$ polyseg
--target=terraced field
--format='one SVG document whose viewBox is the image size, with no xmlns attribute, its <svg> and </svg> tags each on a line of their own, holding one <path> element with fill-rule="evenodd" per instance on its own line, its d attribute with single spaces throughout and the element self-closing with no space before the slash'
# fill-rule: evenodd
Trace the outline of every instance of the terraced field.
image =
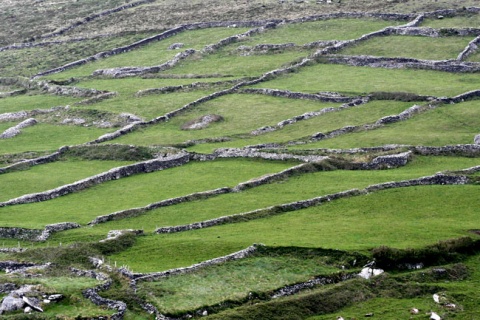
<svg viewBox="0 0 480 320">
<path fill-rule="evenodd" d="M 383 319 L 435 319 L 480 319 L 479 290 L 480 222 L 480 117 L 479 8 L 471 1 L 394 1 L 223 1 L 171 1 L 105 2 L 83 1 L 55 3 L 19 4 L 0 0 L 2 24 L 11 28 L 13 34 L 0 32 L 0 165 L 0 298 L 0 313 L 4 319 L 320 319 L 375 317 Z M 383 270 L 381 274 L 366 280 L 358 275 L 366 264 Z M 38 30 L 24 30 L 20 25 L 29 23 Z M 14 298 L 22 307 L 6 306 Z M 50 25 L 41 24 L 45 16 L 51 15 Z M 24 7 L 24 16 L 15 20 Z"/>
</svg>

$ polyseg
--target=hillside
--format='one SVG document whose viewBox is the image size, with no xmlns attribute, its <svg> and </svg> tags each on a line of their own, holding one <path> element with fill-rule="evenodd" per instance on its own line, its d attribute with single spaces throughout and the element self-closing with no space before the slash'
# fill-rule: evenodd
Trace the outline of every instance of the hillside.
<svg viewBox="0 0 480 320">
<path fill-rule="evenodd" d="M 245 0 L 172 1 L 164 0 L 116 1 L 69 0 L 60 2 L 0 0 L 0 298 L 0 313 L 4 319 L 324 319 L 372 317 L 382 319 L 480 319 L 480 230 L 480 159 L 480 8 L 477 1 L 423 0 L 355 1 Z M 366 279 L 358 276 L 366 266 L 374 266 L 366 273 L 379 275 Z"/>
</svg>

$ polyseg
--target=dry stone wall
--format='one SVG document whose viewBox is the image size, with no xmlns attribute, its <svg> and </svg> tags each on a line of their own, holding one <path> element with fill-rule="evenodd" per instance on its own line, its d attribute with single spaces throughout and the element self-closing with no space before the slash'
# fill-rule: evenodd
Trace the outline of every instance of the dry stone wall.
<svg viewBox="0 0 480 320">
<path fill-rule="evenodd" d="M 312 206 L 318 205 L 322 203 L 331 201 L 336 199 L 358 195 L 362 194 L 362 192 L 356 189 L 350 190 L 333 194 L 295 202 L 270 207 L 233 215 L 221 217 L 200 222 L 177 226 L 157 228 L 155 232 L 159 234 L 180 232 L 206 228 L 228 223 L 233 223 L 275 215 L 298 210 Z"/>
<path fill-rule="evenodd" d="M 202 268 L 222 263 L 233 260 L 242 259 L 254 253 L 261 244 L 255 244 L 247 248 L 231 254 L 221 257 L 216 258 L 198 263 L 188 267 L 171 269 L 166 271 L 146 274 L 139 273 L 135 273 L 131 274 L 131 278 L 137 281 L 146 281 L 158 279 L 180 274 L 184 274 L 196 271 Z"/>
<path fill-rule="evenodd" d="M 43 192 L 26 195 L 0 203 L 0 207 L 12 205 L 39 202 L 52 199 L 75 192 L 76 192 L 107 181 L 114 180 L 140 173 L 147 173 L 166 169 L 177 166 L 180 166 L 188 162 L 190 158 L 189 154 L 181 153 L 183 154 L 175 155 L 165 158 L 160 158 L 141 162 L 131 165 L 115 168 L 108 171 L 76 182 Z"/>
<path fill-rule="evenodd" d="M 181 232 L 205 228 L 228 223 L 234 223 L 247 220 L 256 219 L 298 210 L 318 205 L 338 199 L 348 197 L 357 196 L 386 189 L 406 187 L 422 185 L 463 185 L 469 183 L 468 177 L 461 175 L 455 175 L 437 174 L 435 175 L 414 179 L 395 182 L 390 182 L 372 185 L 362 190 L 354 189 L 328 195 L 265 208 L 252 211 L 208 220 L 184 225 L 158 228 L 155 232 L 160 234 Z M 383 157 L 384 160 L 389 157 Z M 385 163 L 379 160 L 381 164 Z M 408 153 L 404 155 L 408 157 Z"/>
<path fill-rule="evenodd" d="M 12 138 L 20 134 L 22 129 L 28 127 L 33 126 L 38 123 L 37 122 L 34 118 L 30 118 L 30 119 L 25 120 L 18 124 L 6 130 L 1 134 L 0 135 L 0 139 L 7 139 Z"/>
<path fill-rule="evenodd" d="M 460 72 L 467 73 L 480 71 L 480 63 L 474 62 L 466 62 L 455 60 L 441 60 L 437 61 L 429 60 L 423 60 L 411 58 L 394 58 L 386 57 L 364 56 L 329 55 L 324 55 L 323 58 L 330 63 L 337 64 L 343 64 L 353 66 L 365 66 L 377 68 L 399 69 L 406 68 L 416 69 L 433 70 L 448 72 Z"/>
<path fill-rule="evenodd" d="M 31 229 L 12 227 L 0 227 L 0 238 L 11 239 L 25 240 L 34 241 L 45 241 L 49 238 L 52 233 L 68 230 L 81 227 L 78 223 L 67 222 L 63 222 L 44 226 L 46 227 L 42 230 L 38 229 Z"/>
<path fill-rule="evenodd" d="M 18 162 L 6 167 L 0 168 L 0 174 L 6 173 L 12 171 L 22 169 L 26 167 L 30 167 L 36 165 L 48 163 L 56 161 L 68 150 L 69 150 L 69 147 L 62 147 L 57 151 L 49 155 L 40 157 L 33 159 L 26 160 Z"/>
<path fill-rule="evenodd" d="M 181 61 L 196 53 L 197 51 L 193 49 L 188 49 L 176 54 L 174 58 L 162 64 L 157 66 L 145 67 L 125 67 L 106 69 L 102 69 L 94 71 L 92 75 L 95 76 L 105 76 L 117 78 L 122 78 L 132 76 L 137 76 L 142 74 L 151 73 L 157 73 L 171 68 L 178 64 Z"/>
</svg>

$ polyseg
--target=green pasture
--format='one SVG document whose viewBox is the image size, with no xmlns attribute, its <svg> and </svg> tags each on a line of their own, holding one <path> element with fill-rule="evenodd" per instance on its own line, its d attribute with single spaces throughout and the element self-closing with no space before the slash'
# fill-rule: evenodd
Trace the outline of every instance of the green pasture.
<svg viewBox="0 0 480 320">
<path fill-rule="evenodd" d="M 437 60 L 456 59 L 460 52 L 462 52 L 468 44 L 475 37 L 445 37 L 433 38 L 417 36 L 389 36 L 387 37 L 378 37 L 370 39 L 360 43 L 355 46 L 344 49 L 339 53 L 347 55 L 366 55 L 390 57 L 404 57 L 429 60 Z"/>
<path fill-rule="evenodd" d="M 125 161 L 86 161 L 71 159 L 64 161 L 58 161 L 42 165 L 31 167 L 23 171 L 17 171 L 0 175 L 0 201 L 5 201 L 26 194 L 39 192 L 51 189 L 74 182 L 81 179 L 107 171 L 115 167 L 123 166 L 132 163 Z"/>
<path fill-rule="evenodd" d="M 230 224 L 187 232 L 139 237 L 134 247 L 108 257 L 111 260 L 140 272 L 165 270 L 171 268 L 189 265 L 239 250 L 255 243 L 262 243 L 271 246 L 285 246 L 318 247 L 345 250 L 366 250 L 383 245 L 399 248 L 420 247 L 444 239 L 467 235 L 467 230 L 478 228 L 478 186 L 467 185 L 465 186 L 422 186 L 393 189 L 372 193 L 368 195 L 337 200 L 323 205 L 272 217 L 235 224 Z M 408 199 L 408 201 L 399 201 L 399 199 Z"/>
<path fill-rule="evenodd" d="M 198 54 L 193 56 L 188 59 L 182 61 L 173 68 L 162 72 L 165 74 L 218 74 L 239 77 L 259 76 L 269 71 L 287 66 L 293 62 L 298 61 L 307 56 L 313 51 L 311 50 L 288 50 L 270 55 L 254 55 L 244 56 L 234 52 L 230 52 L 225 49 L 213 54 L 205 55 Z"/>
<path fill-rule="evenodd" d="M 440 146 L 458 144 L 472 144 L 480 126 L 480 101 L 474 100 L 455 104 L 441 105 L 435 109 L 426 111 L 425 113 L 417 115 L 410 119 L 388 125 L 378 129 L 347 134 L 332 139 L 328 139 L 308 144 L 308 148 L 344 148 L 377 146 L 387 144 L 400 144 Z M 304 149 L 305 145 L 293 146 L 292 149 Z"/>
<path fill-rule="evenodd" d="M 189 31 L 185 31 L 161 41 L 153 42 L 140 48 L 124 53 L 112 56 L 74 68 L 53 76 L 56 79 L 83 76 L 91 75 L 95 70 L 122 67 L 132 67 L 153 66 L 162 64 L 173 58 L 177 53 L 190 48 L 200 50 L 207 45 L 215 43 L 227 37 L 245 32 L 249 28 L 208 28 Z M 184 47 L 178 50 L 169 50 L 168 47 L 175 43 L 184 43 Z"/>
<path fill-rule="evenodd" d="M 0 114 L 3 113 L 23 111 L 27 111 L 37 109 L 48 109 L 53 107 L 69 105 L 75 103 L 81 99 L 77 98 L 62 96 L 46 94 L 36 94 L 32 95 L 26 94 L 28 95 L 22 95 L 5 98 L 1 99 L 0 108 Z"/>
<path fill-rule="evenodd" d="M 126 112 L 131 113 L 140 117 L 147 121 L 157 117 L 162 116 L 167 113 L 178 109 L 191 102 L 215 92 L 217 90 L 212 89 L 208 90 L 182 91 L 166 94 L 149 95 L 141 97 L 128 97 L 120 96 L 105 100 L 95 104 L 94 109 L 119 113 Z"/>
<path fill-rule="evenodd" d="M 199 144 L 189 148 L 189 150 L 197 152 L 210 153 L 216 148 L 227 147 L 242 147 L 248 145 L 252 145 L 275 142 L 279 143 L 291 141 L 307 137 L 319 132 L 325 133 L 347 126 L 353 126 L 372 123 L 385 116 L 394 114 L 398 114 L 415 104 L 414 102 L 386 101 L 377 101 L 373 100 L 365 104 L 334 112 L 327 113 L 323 115 L 305 120 L 299 121 L 291 125 L 288 125 L 274 131 L 255 136 L 245 136 L 234 138 L 230 141 L 218 143 L 213 143 Z"/>
<path fill-rule="evenodd" d="M 230 80 L 234 78 L 218 78 L 186 79 L 173 79 L 151 78 L 127 77 L 129 78 L 122 78 L 118 79 L 108 78 L 85 79 L 75 84 L 76 87 L 89 88 L 94 88 L 98 90 L 104 90 L 118 93 L 125 98 L 129 98 L 141 90 L 171 86 L 188 85 L 194 83 L 206 83 Z"/>
<path fill-rule="evenodd" d="M 55 125 L 40 123 L 34 126 L 22 129 L 20 134 L 13 138 L 0 140 L 0 151 L 2 154 L 11 153 L 19 153 L 29 151 L 57 150 L 60 146 L 80 144 L 91 141 L 108 132 L 114 131 L 111 129 L 102 129 L 90 127 L 86 127 L 63 125 Z M 1 123 L 0 130 L 4 130 L 18 123 Z"/>
<path fill-rule="evenodd" d="M 446 17 L 442 19 L 429 18 L 424 20 L 421 25 L 421 27 L 442 28 L 459 28 L 478 27 L 480 24 L 480 14 L 469 13 L 471 14 L 460 15 L 455 17 Z"/>
<path fill-rule="evenodd" d="M 269 29 L 263 33 L 252 36 L 239 43 L 243 45 L 254 46 L 260 44 L 283 44 L 291 42 L 297 45 L 301 45 L 321 40 L 344 40 L 355 39 L 365 34 L 380 30 L 388 26 L 395 26 L 405 23 L 400 21 L 391 21 L 376 19 L 329 19 L 309 22 L 297 23 L 288 23 L 278 26 L 274 29 Z M 234 44 L 233 46 L 238 46 L 238 44 Z"/>
<path fill-rule="evenodd" d="M 315 101 L 290 99 L 263 95 L 229 94 L 212 100 L 199 105 L 184 113 L 172 118 L 167 122 L 144 128 L 115 140 L 121 143 L 145 145 L 157 144 L 164 145 L 181 143 L 188 140 L 219 137 L 243 134 L 247 134 L 251 131 L 266 125 L 275 125 L 280 121 L 311 111 L 318 110 L 336 105 L 331 103 L 324 103 Z M 199 130 L 182 130 L 181 126 L 206 114 L 215 114 L 223 117 L 223 121 L 212 123 L 206 128 Z M 170 95 L 164 95 L 167 99 Z"/>
<path fill-rule="evenodd" d="M 256 256 L 205 268 L 191 274 L 178 275 L 152 282 L 138 282 L 138 293 L 152 303 L 163 313 L 185 312 L 221 302 L 227 300 L 240 300 L 248 296 L 252 292 L 263 292 L 273 290 L 286 285 L 309 280 L 312 276 L 329 274 L 338 272 L 341 270 L 325 263 L 330 257 L 313 254 L 301 257 L 294 254 L 288 254 L 280 256 Z"/>
<path fill-rule="evenodd" d="M 408 92 L 422 95 L 445 96 L 454 96 L 472 90 L 478 89 L 480 85 L 480 78 L 477 74 L 469 73 L 449 73 L 429 70 L 407 69 L 388 69 L 326 64 L 316 64 L 301 69 L 295 73 L 289 73 L 278 77 L 270 81 L 264 82 L 251 86 L 257 88 L 264 88 L 279 89 L 312 93 L 324 91 L 331 91 L 354 95 L 360 95 L 375 92 Z"/>
<path fill-rule="evenodd" d="M 467 57 L 467 61 L 476 62 L 480 62 L 480 54 L 478 51 L 476 52 L 471 55 Z"/>
<path fill-rule="evenodd" d="M 228 186 L 232 187 L 243 181 L 269 173 L 277 172 L 292 166 L 293 162 L 267 161 L 236 159 L 226 159 L 216 161 L 191 163 L 178 167 L 146 174 L 139 174 L 93 186 L 81 192 L 74 193 L 44 202 L 11 206 L 0 208 L 0 225 L 5 226 L 16 226 L 28 228 L 42 228 L 47 224 L 68 221 L 84 224 L 99 216 L 134 207 L 145 206 L 151 203 L 192 193 Z M 144 228 L 152 227 L 150 223 L 145 226 L 138 226 Z"/>
<path fill-rule="evenodd" d="M 360 170 L 354 171 L 344 170 L 326 171 L 296 175 L 284 180 L 260 186 L 240 192 L 221 195 L 207 199 L 192 201 L 153 210 L 136 217 L 112 221 L 96 225 L 91 228 L 66 232 L 58 235 L 55 241 L 71 242 L 76 237 L 81 240 L 90 233 L 105 235 L 109 230 L 132 229 L 142 227 L 147 234 L 159 227 L 180 225 L 202 221 L 228 215 L 232 215 L 291 202 L 313 198 L 356 188 L 361 189 L 373 184 L 411 179 L 431 175 L 444 170 L 455 170 L 474 166 L 478 164 L 478 160 L 470 158 L 436 157 L 416 157 L 411 163 L 399 169 L 367 171 Z"/>
</svg>

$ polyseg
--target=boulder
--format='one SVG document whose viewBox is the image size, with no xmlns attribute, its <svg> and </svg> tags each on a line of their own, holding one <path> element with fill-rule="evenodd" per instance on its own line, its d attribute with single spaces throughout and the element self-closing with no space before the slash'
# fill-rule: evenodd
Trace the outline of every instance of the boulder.
<svg viewBox="0 0 480 320">
<path fill-rule="evenodd" d="M 167 48 L 170 50 L 175 50 L 180 49 L 184 47 L 184 44 L 182 43 L 174 43 Z"/>
<path fill-rule="evenodd" d="M 20 297 L 12 295 L 9 295 L 2 300 L 2 304 L 0 306 L 0 314 L 2 314 L 6 312 L 16 311 L 24 308 L 25 302 Z"/>
</svg>

